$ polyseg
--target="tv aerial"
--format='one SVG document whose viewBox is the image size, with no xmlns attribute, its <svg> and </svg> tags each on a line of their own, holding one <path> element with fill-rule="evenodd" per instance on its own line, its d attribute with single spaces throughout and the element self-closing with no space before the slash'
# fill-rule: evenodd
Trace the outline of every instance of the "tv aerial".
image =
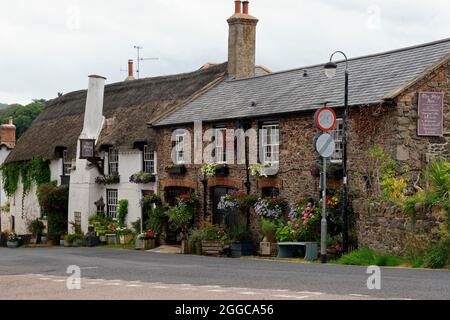
<svg viewBox="0 0 450 320">
<path fill-rule="evenodd" d="M 143 50 L 143 47 L 141 46 L 135 45 L 134 48 L 135 49 L 137 50 L 137 67 L 136 72 L 137 74 L 137 78 L 140 79 L 140 72 L 141 74 L 140 63 L 142 61 L 147 61 L 151 60 L 155 61 L 160 59 L 156 57 L 146 58 L 142 58 L 140 55 L 141 52 L 139 51 Z"/>
</svg>

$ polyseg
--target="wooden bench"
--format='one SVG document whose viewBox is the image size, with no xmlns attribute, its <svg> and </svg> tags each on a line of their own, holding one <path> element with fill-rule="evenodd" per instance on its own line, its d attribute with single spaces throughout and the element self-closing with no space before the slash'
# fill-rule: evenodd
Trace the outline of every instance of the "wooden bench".
<svg viewBox="0 0 450 320">
<path fill-rule="evenodd" d="M 278 258 L 291 258 L 293 257 L 293 253 L 292 251 L 293 247 L 298 246 L 304 246 L 305 248 L 305 255 L 304 259 L 310 261 L 316 260 L 318 257 L 318 246 L 317 242 L 280 242 L 278 243 L 279 249 Z"/>
</svg>

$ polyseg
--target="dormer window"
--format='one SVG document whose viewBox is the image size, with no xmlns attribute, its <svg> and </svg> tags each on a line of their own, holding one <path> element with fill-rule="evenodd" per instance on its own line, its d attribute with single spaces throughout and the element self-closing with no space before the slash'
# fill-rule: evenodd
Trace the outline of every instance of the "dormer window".
<svg viewBox="0 0 450 320">
<path fill-rule="evenodd" d="M 108 157 L 108 161 L 109 175 L 118 175 L 119 173 L 119 158 L 118 149 L 113 147 L 111 147 L 109 148 Z"/>
<path fill-rule="evenodd" d="M 147 173 L 154 174 L 156 174 L 155 157 L 155 151 L 151 150 L 148 145 L 145 145 L 143 149 L 143 171 Z"/>
</svg>

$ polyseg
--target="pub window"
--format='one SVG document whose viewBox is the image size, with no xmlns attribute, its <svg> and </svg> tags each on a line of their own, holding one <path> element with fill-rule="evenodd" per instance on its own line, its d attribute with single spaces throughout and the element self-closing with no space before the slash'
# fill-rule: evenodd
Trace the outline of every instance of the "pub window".
<svg viewBox="0 0 450 320">
<path fill-rule="evenodd" d="M 333 138 L 334 138 L 335 142 L 335 151 L 330 160 L 333 163 L 341 163 L 343 158 L 343 119 L 341 119 L 343 118 L 337 119 L 335 129 L 330 133 Z"/>
<path fill-rule="evenodd" d="M 278 197 L 280 193 L 278 188 L 274 187 L 264 187 L 266 188 L 262 188 L 262 197 L 266 198 L 267 197 Z"/>
<path fill-rule="evenodd" d="M 155 151 L 151 150 L 148 146 L 149 145 L 145 145 L 143 151 L 143 162 L 144 172 L 152 174 L 156 174 L 155 157 Z"/>
<path fill-rule="evenodd" d="M 176 137 L 176 158 L 177 164 L 184 164 L 185 162 L 185 140 L 186 134 L 184 133 L 180 134 L 177 134 Z"/>
<path fill-rule="evenodd" d="M 262 125 L 262 160 L 263 164 L 278 164 L 279 160 L 279 124 L 271 124 L 269 125 Z"/>
<path fill-rule="evenodd" d="M 63 153 L 62 162 L 63 160 L 63 175 L 65 176 L 69 176 L 71 172 L 72 163 L 70 159 L 69 161 L 68 155 L 68 151 L 66 150 L 64 150 Z"/>
<path fill-rule="evenodd" d="M 118 175 L 119 171 L 119 158 L 118 149 L 117 149 L 113 147 L 109 148 L 108 156 L 108 160 L 109 174 L 112 175 Z"/>
<path fill-rule="evenodd" d="M 118 190 L 114 189 L 108 189 L 107 192 L 107 212 L 108 216 L 114 219 L 115 219 L 117 214 L 118 200 Z"/>
<path fill-rule="evenodd" d="M 216 163 L 218 163 L 222 164 L 226 163 L 226 137 L 227 129 L 225 128 L 217 128 L 215 131 L 215 157 Z"/>
</svg>

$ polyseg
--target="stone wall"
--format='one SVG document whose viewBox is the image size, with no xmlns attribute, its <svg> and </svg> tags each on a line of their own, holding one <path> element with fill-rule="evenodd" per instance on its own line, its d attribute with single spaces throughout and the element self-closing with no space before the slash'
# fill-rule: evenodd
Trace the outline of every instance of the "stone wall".
<svg viewBox="0 0 450 320">
<path fill-rule="evenodd" d="M 371 249 L 383 252 L 398 254 L 404 253 L 409 238 L 413 236 L 418 236 L 425 241 L 430 242 L 438 239 L 439 226 L 445 221 L 446 217 L 445 211 L 438 207 L 424 209 L 420 207 L 413 217 L 404 212 L 403 208 L 388 202 L 375 203 L 367 201 L 354 201 L 353 205 L 357 218 L 357 231 L 359 247 L 368 247 Z"/>
</svg>

